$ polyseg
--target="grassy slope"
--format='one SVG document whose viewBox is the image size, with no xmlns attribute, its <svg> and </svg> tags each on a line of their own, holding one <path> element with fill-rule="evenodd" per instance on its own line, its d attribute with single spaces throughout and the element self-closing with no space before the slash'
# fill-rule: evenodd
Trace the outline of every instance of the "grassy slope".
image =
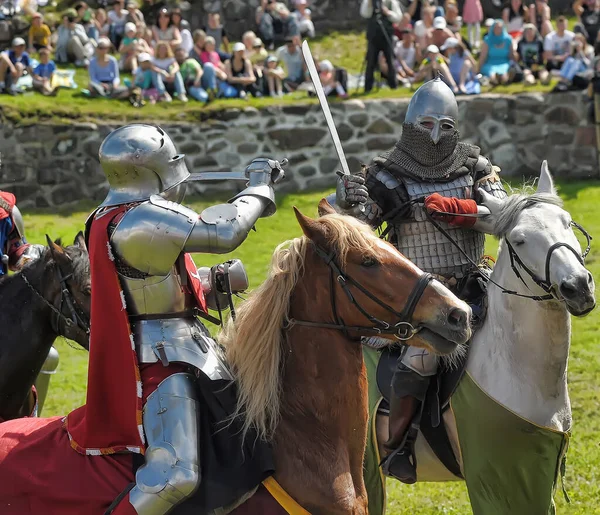
<svg viewBox="0 0 600 515">
<path fill-rule="evenodd" d="M 574 428 L 567 471 L 567 487 L 573 502 L 567 509 L 561 495 L 557 495 L 559 510 L 570 515 L 591 515 L 598 512 L 597 501 L 600 497 L 600 420 L 597 415 L 597 408 L 600 404 L 600 356 L 598 351 L 600 340 L 600 310 L 585 318 L 574 320 L 573 339 L 569 372 L 570 391 L 573 406 Z M 262 281 L 268 269 L 269 258 L 275 246 L 283 240 L 300 235 L 291 207 L 296 206 L 307 215 L 316 216 L 316 204 L 325 192 L 291 195 L 283 198 L 276 216 L 258 222 L 258 232 L 250 235 L 248 241 L 234 254 L 245 262 L 253 288 Z M 390 515 L 427 514 L 470 514 L 467 494 L 463 484 L 420 484 L 410 487 L 397 483 L 390 484 L 388 510 Z M 60 370 L 53 380 L 44 416 L 64 414 L 84 402 L 85 394 L 87 354 L 70 348 L 64 341 L 58 341 L 57 346 L 61 355 Z M 25 214 L 29 240 L 42 243 L 46 232 L 54 238 L 61 236 L 70 241 L 82 225 L 92 205 L 86 205 L 70 214 Z M 595 183 L 572 183 L 562 185 L 561 191 L 575 220 L 581 223 L 594 235 L 600 234 L 600 219 L 597 214 L 600 201 L 600 187 Z M 598 249 L 594 249 L 587 261 L 595 276 L 599 278 L 600 266 L 597 257 Z M 208 265 L 213 264 L 223 257 L 203 256 L 198 255 L 197 264 Z M 488 238 L 488 251 L 494 254 L 496 245 L 493 239 Z M 198 210 L 209 203 L 191 202 L 191 206 Z"/>
<path fill-rule="evenodd" d="M 16 97 L 0 95 L 0 113 L 13 122 L 34 123 L 41 121 L 65 122 L 74 121 L 113 121 L 117 122 L 146 121 L 185 121 L 192 122 L 202 120 L 215 111 L 231 108 L 251 106 L 259 108 L 276 103 L 315 103 L 316 99 L 308 99 L 306 93 L 294 93 L 278 100 L 268 98 L 241 100 L 236 99 L 218 100 L 206 106 L 194 101 L 184 105 L 180 103 L 148 105 L 141 109 L 135 109 L 127 102 L 102 99 L 90 99 L 82 95 L 78 89 L 73 90 L 62 90 L 57 97 L 49 98 L 32 92 Z M 313 55 L 322 59 L 328 59 L 352 73 L 360 73 L 366 49 L 365 33 L 350 32 L 348 33 L 333 33 L 310 42 Z M 526 88 L 522 83 L 493 88 L 494 93 L 513 94 L 529 91 L 548 92 L 553 88 L 554 82 L 547 86 L 538 85 Z M 400 88 L 394 91 L 385 88 L 366 96 L 351 91 L 352 97 L 369 98 L 398 98 L 411 96 L 412 92 L 407 88 Z M 79 68 L 76 72 L 76 82 L 79 88 L 86 88 L 88 81 L 87 71 Z M 484 92 L 491 91 L 491 88 L 484 88 Z"/>
</svg>

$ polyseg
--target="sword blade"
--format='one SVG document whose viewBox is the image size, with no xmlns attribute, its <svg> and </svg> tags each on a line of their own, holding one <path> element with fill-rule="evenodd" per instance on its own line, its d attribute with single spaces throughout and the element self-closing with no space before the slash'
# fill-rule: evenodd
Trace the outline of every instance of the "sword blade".
<svg viewBox="0 0 600 515">
<path fill-rule="evenodd" d="M 245 172 L 231 171 L 204 171 L 202 172 L 192 172 L 186 182 L 207 181 L 231 180 L 240 181 L 248 181 L 248 177 L 246 176 Z"/>
<path fill-rule="evenodd" d="M 337 130 L 335 126 L 329 106 L 315 65 L 314 60 L 307 41 L 305 40 L 302 45 L 302 53 L 317 96 L 322 110 L 342 168 L 343 174 L 350 174 L 349 168 Z"/>
</svg>

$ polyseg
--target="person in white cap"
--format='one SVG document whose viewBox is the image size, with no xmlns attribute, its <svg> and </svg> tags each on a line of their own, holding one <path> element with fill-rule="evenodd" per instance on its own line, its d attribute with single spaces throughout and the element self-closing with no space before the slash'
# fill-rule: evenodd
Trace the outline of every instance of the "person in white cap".
<svg viewBox="0 0 600 515">
<path fill-rule="evenodd" d="M 249 92 L 256 97 L 263 96 L 256 86 L 256 77 L 249 59 L 245 57 L 245 45 L 239 41 L 233 45 L 233 51 L 231 59 L 227 60 L 225 64 L 225 68 L 227 75 L 227 82 L 237 90 L 239 98 L 246 98 Z"/>
<path fill-rule="evenodd" d="M 135 23 L 131 22 L 125 23 L 124 36 L 118 49 L 121 56 L 119 63 L 120 70 L 126 72 L 130 72 L 135 75 L 138 65 L 137 56 L 140 52 L 138 42 L 138 38 L 136 37 L 137 29 Z"/>
<path fill-rule="evenodd" d="M 279 64 L 278 58 L 273 55 L 269 55 L 265 61 L 264 76 L 266 77 L 267 87 L 267 93 L 272 97 L 283 97 L 283 80 L 285 77 L 285 72 Z"/>
<path fill-rule="evenodd" d="M 460 40 L 460 34 L 455 34 L 447 27 L 447 23 L 444 17 L 439 16 L 439 17 L 434 18 L 433 25 L 433 29 L 429 33 L 428 41 L 428 45 L 434 45 L 440 48 L 443 46 L 447 39 L 453 37 Z"/>
<path fill-rule="evenodd" d="M 8 52 L 1 54 L 0 63 L 0 92 L 6 88 L 10 94 L 16 94 L 17 90 L 16 88 L 18 80 L 26 70 L 30 75 L 32 72 L 29 55 L 25 50 L 26 43 L 24 39 L 20 37 L 15 37 L 12 42 L 12 47 Z"/>
<path fill-rule="evenodd" d="M 337 79 L 335 68 L 329 60 L 324 60 L 319 63 L 319 74 L 322 86 L 326 96 L 335 93 L 341 98 L 347 98 L 347 94 L 340 82 Z"/>
<path fill-rule="evenodd" d="M 418 72 L 415 76 L 414 82 L 418 82 L 422 80 L 427 81 L 432 80 L 441 75 L 444 82 L 449 85 L 449 86 L 455 94 L 459 92 L 458 87 L 453 78 L 443 57 L 440 53 L 440 49 L 435 45 L 429 45 L 426 50 L 425 58 L 422 62 Z"/>
<path fill-rule="evenodd" d="M 455 38 L 448 38 L 440 50 L 445 56 L 447 60 L 450 73 L 458 87 L 459 92 L 463 94 L 468 94 L 466 84 L 474 78 L 474 71 L 477 67 L 477 63 L 469 51 L 467 50 L 462 42 Z"/>
<path fill-rule="evenodd" d="M 296 10 L 295 10 L 294 14 L 297 20 L 298 29 L 300 33 L 303 38 L 309 37 L 310 38 L 315 38 L 315 28 L 311 18 L 311 10 L 307 6 L 307 0 L 295 0 L 294 2 Z"/>
</svg>

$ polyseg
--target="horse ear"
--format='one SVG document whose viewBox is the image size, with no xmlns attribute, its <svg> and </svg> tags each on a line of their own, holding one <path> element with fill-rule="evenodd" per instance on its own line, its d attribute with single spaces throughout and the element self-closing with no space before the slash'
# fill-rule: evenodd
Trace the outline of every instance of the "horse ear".
<svg viewBox="0 0 600 515">
<path fill-rule="evenodd" d="M 331 205 L 326 198 L 323 198 L 319 203 L 318 208 L 318 212 L 319 216 L 323 216 L 336 213 L 336 211 L 332 205 L 331 207 Z"/>
<path fill-rule="evenodd" d="M 70 258 L 65 251 L 65 249 L 59 244 L 52 241 L 50 237 L 46 233 L 46 238 L 48 246 L 51 252 L 50 253 L 52 257 L 55 261 L 62 262 L 66 262 L 70 261 Z"/>
<path fill-rule="evenodd" d="M 316 244 L 324 248 L 327 248 L 327 236 L 325 227 L 317 221 L 305 216 L 294 206 L 294 211 L 299 224 L 305 236 Z"/>
<path fill-rule="evenodd" d="M 85 242 L 85 238 L 82 231 L 79 231 L 76 236 L 74 240 L 74 245 L 78 247 L 82 250 L 86 252 L 87 252 L 87 247 Z"/>
<path fill-rule="evenodd" d="M 538 183 L 537 193 L 542 193 L 555 195 L 557 194 L 552 177 L 549 170 L 548 165 L 548 161 L 544 160 L 541 166 L 541 170 L 539 178 Z"/>
</svg>

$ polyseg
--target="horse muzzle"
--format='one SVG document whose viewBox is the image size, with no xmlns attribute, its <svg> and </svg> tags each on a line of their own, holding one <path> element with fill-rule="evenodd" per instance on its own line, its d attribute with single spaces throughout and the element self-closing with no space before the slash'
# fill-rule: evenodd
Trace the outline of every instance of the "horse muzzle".
<svg viewBox="0 0 600 515">
<path fill-rule="evenodd" d="M 434 353 L 442 355 L 448 354 L 454 352 L 458 346 L 466 344 L 472 336 L 471 323 L 471 310 L 465 303 L 463 307 L 454 307 L 441 313 L 432 321 L 423 323 L 419 336 Z"/>
<path fill-rule="evenodd" d="M 583 274 L 572 275 L 561 281 L 558 287 L 558 291 L 562 299 L 564 300 L 568 310 L 573 316 L 583 316 L 588 314 L 595 308 L 596 304 L 595 295 L 595 286 L 592 274 L 587 271 Z"/>
</svg>

